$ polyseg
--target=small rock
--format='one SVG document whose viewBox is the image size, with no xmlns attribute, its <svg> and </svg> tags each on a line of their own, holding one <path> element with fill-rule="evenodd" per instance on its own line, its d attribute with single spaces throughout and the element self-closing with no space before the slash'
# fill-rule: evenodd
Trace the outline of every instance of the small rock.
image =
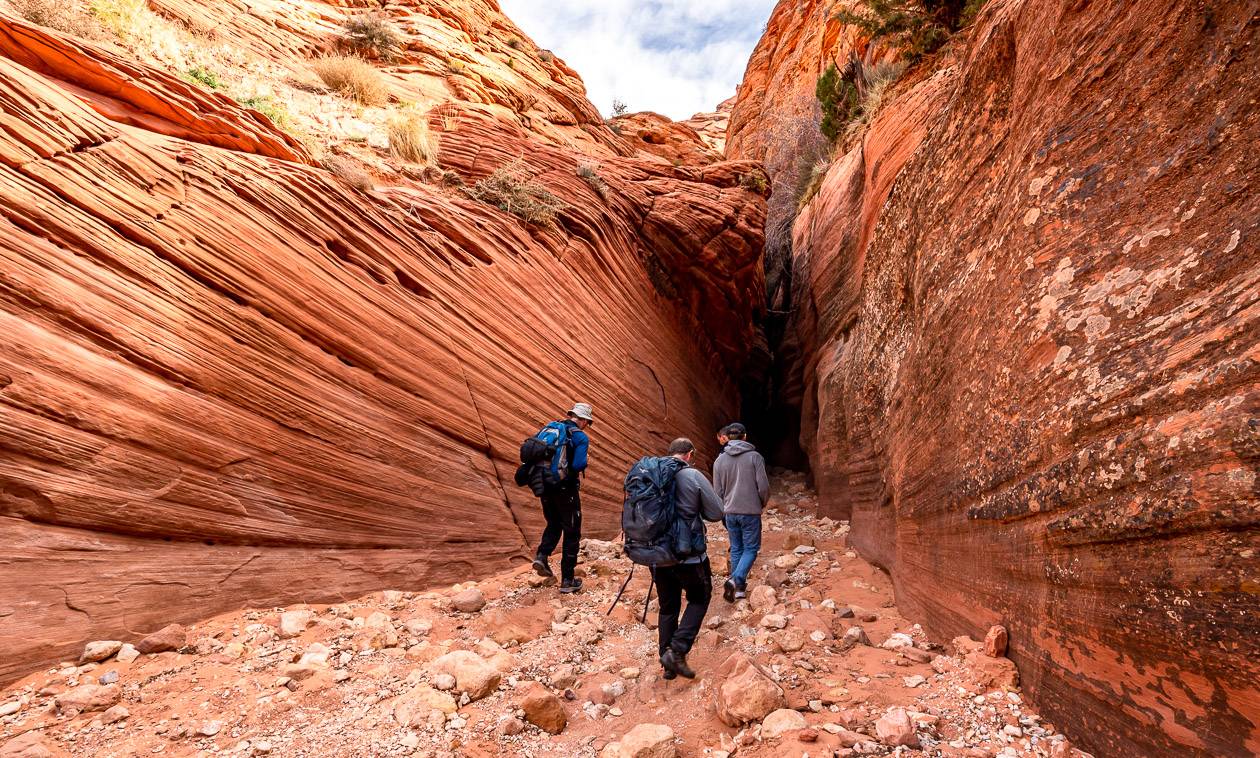
<svg viewBox="0 0 1260 758">
<path fill-rule="evenodd" d="M 98 683 L 104 685 L 113 684 L 117 682 L 119 678 L 118 671 L 110 671 L 104 672 L 98 679 Z"/>
<path fill-rule="evenodd" d="M 926 681 L 925 676 L 917 675 L 907 677 L 903 677 L 903 682 L 906 687 L 913 688 L 918 687 Z"/>
<path fill-rule="evenodd" d="M 871 643 L 863 628 L 859 626 L 852 626 L 845 632 L 840 641 L 840 646 L 842 650 L 846 650 L 860 644 L 869 646 Z"/>
<path fill-rule="evenodd" d="M 453 651 L 438 658 L 428 665 L 433 674 L 445 673 L 455 677 L 457 689 L 467 693 L 471 700 L 476 700 L 488 695 L 497 688 L 501 680 L 500 672 L 478 655 L 470 651 Z"/>
<path fill-rule="evenodd" d="M 836 616 L 839 618 L 853 618 L 855 615 L 851 607 L 845 606 L 836 610 Z"/>
<path fill-rule="evenodd" d="M 0 745 L 0 757 L 7 758 L 50 758 L 65 755 L 62 751 L 53 751 L 38 732 L 26 732 Z"/>
<path fill-rule="evenodd" d="M 820 735 L 817 730 L 811 728 L 801 729 L 797 737 L 801 741 L 807 743 L 812 743 L 817 741 Z"/>
<path fill-rule="evenodd" d="M 816 548 L 811 545 L 799 545 L 793 549 L 793 554 L 798 555 L 807 555 L 816 553 Z"/>
<path fill-rule="evenodd" d="M 284 638 L 291 638 L 302 634 L 314 620 L 314 613 L 306 609 L 300 609 L 285 612 L 281 614 L 279 626 L 279 635 Z"/>
<path fill-rule="evenodd" d="M 902 647 L 899 652 L 903 656 L 913 661 L 920 663 L 929 663 L 932 659 L 934 655 L 930 652 L 916 647 L 910 646 L 908 647 Z"/>
<path fill-rule="evenodd" d="M 762 722 L 761 732 L 763 737 L 770 738 L 780 737 L 786 733 L 806 728 L 807 723 L 803 715 L 794 710 L 786 709 L 778 709 L 766 716 Z"/>
<path fill-rule="evenodd" d="M 738 727 L 749 722 L 760 720 L 770 713 L 787 705 L 783 689 L 751 659 L 741 653 L 731 655 L 718 669 L 717 676 L 721 682 L 717 689 L 715 700 L 717 715 L 722 722 L 731 727 Z"/>
<path fill-rule="evenodd" d="M 1008 724 L 1001 729 L 1003 733 L 1012 737 L 1018 738 L 1023 736 L 1023 730 L 1018 726 Z"/>
<path fill-rule="evenodd" d="M 451 607 L 462 613 L 474 613 L 481 610 L 486 604 L 486 600 L 482 591 L 476 587 L 472 587 L 455 595 L 451 600 Z"/>
<path fill-rule="evenodd" d="M 519 707 L 523 710 L 527 721 L 552 734 L 560 734 L 567 724 L 567 715 L 560 699 L 540 683 L 531 682 L 526 685 L 519 699 Z"/>
<path fill-rule="evenodd" d="M 103 661 L 115 655 L 122 647 L 123 643 L 120 641 L 114 641 L 95 641 L 87 643 L 79 659 L 80 664 L 92 662 L 98 662 Z"/>
<path fill-rule="evenodd" d="M 456 685 L 456 678 L 450 674 L 444 673 L 440 673 L 433 676 L 432 683 L 435 688 L 440 691 L 449 691 L 454 689 Z"/>
<path fill-rule="evenodd" d="M 802 560 L 798 555 L 790 553 L 790 554 L 781 555 L 774 559 L 773 564 L 775 568 L 786 570 L 790 570 L 799 566 Z"/>
<path fill-rule="evenodd" d="M 760 626 L 770 629 L 784 629 L 787 625 L 787 620 L 783 615 L 775 614 L 767 614 L 761 619 Z"/>
<path fill-rule="evenodd" d="M 181 624 L 171 624 L 144 638 L 134 646 L 140 654 L 152 654 L 169 651 L 179 651 L 187 645 L 187 631 Z"/>
<path fill-rule="evenodd" d="M 124 706 L 120 704 L 111 707 L 104 712 L 101 717 L 102 724 L 112 724 L 127 719 L 130 715 L 129 710 Z"/>
<path fill-rule="evenodd" d="M 57 696 L 54 701 L 58 710 L 64 713 L 71 712 L 77 713 L 82 712 L 103 711 L 117 703 L 121 696 L 121 689 L 116 685 L 97 685 L 83 684 Z"/>
<path fill-rule="evenodd" d="M 207 721 L 197 730 L 197 734 L 202 736 L 209 737 L 217 735 L 222 729 L 222 721 Z"/>
<path fill-rule="evenodd" d="M 457 713 L 458 707 L 451 695 L 420 683 L 397 698 L 393 705 L 393 717 L 403 727 L 421 727 L 430 721 L 431 714 L 435 711 L 442 715 Z"/>
<path fill-rule="evenodd" d="M 880 741 L 886 745 L 894 747 L 899 746 L 905 746 L 914 747 L 917 743 L 914 727 L 906 710 L 902 708 L 891 708 L 886 714 L 875 722 L 875 732 Z"/>
<path fill-rule="evenodd" d="M 895 633 L 878 646 L 883 649 L 896 650 L 905 647 L 913 647 L 914 643 L 913 638 L 906 634 L 902 633 Z"/>
<path fill-rule="evenodd" d="M 577 680 L 577 671 L 572 665 L 560 665 L 555 668 L 550 675 L 549 680 L 552 686 L 558 689 L 565 689 L 573 687 Z"/>
<path fill-rule="evenodd" d="M 748 594 L 748 605 L 754 612 L 763 613 L 772 609 L 777 604 L 777 594 L 774 588 L 766 585 L 758 585 L 751 590 Z"/>
<path fill-rule="evenodd" d="M 636 667 L 628 667 L 621 669 L 620 674 L 623 679 L 630 680 L 638 679 L 640 675 L 640 669 Z"/>
<path fill-rule="evenodd" d="M 678 751 L 673 730 L 666 725 L 654 724 L 639 724 L 626 733 L 617 744 L 617 750 L 614 754 L 619 758 L 677 758 Z"/>
<path fill-rule="evenodd" d="M 124 643 L 117 653 L 115 657 L 118 662 L 129 663 L 134 661 L 139 657 L 140 653 L 135 646 L 129 643 Z"/>
<path fill-rule="evenodd" d="M 22 710 L 23 704 L 21 700 L 16 700 L 1 704 L 0 705 L 0 717 L 12 715 Z"/>
<path fill-rule="evenodd" d="M 520 734 L 525 728 L 524 722 L 513 716 L 503 716 L 497 723 L 495 729 L 498 734 L 506 736 L 512 736 Z"/>
</svg>

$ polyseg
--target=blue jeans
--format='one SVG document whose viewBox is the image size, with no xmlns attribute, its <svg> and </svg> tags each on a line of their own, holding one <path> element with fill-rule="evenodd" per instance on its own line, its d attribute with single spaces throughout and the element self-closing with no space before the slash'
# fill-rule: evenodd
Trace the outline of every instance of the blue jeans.
<svg viewBox="0 0 1260 758">
<path fill-rule="evenodd" d="M 750 515 L 734 514 L 725 516 L 725 524 L 728 530 L 730 545 L 730 562 L 731 578 L 742 586 L 746 581 L 761 546 L 761 538 L 762 524 L 760 515 Z"/>
</svg>

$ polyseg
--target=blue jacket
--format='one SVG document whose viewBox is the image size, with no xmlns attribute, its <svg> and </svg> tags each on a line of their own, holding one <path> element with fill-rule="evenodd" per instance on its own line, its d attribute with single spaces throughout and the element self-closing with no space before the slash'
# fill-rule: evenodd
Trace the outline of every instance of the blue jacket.
<svg viewBox="0 0 1260 758">
<path fill-rule="evenodd" d="M 579 480 L 579 475 L 587 469 L 588 459 L 589 437 L 585 432 L 579 429 L 574 421 L 565 419 L 565 423 L 569 428 L 569 464 L 568 471 L 565 481 L 577 484 Z"/>
</svg>

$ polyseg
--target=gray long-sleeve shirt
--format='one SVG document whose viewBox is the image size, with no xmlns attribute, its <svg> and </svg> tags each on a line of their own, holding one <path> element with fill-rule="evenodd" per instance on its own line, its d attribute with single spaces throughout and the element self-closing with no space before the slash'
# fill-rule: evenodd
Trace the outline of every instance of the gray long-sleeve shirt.
<svg viewBox="0 0 1260 758">
<path fill-rule="evenodd" d="M 678 517 L 688 524 L 693 531 L 697 530 L 708 539 L 703 521 L 720 521 L 724 517 L 722 502 L 702 472 L 688 466 L 678 471 L 675 478 L 675 505 Z M 707 553 L 685 559 L 681 563 L 700 563 L 707 558 Z"/>
<path fill-rule="evenodd" d="M 722 499 L 724 512 L 728 515 L 760 515 L 768 500 L 769 486 L 764 460 L 751 444 L 743 440 L 731 440 L 713 465 L 714 489 Z"/>
</svg>

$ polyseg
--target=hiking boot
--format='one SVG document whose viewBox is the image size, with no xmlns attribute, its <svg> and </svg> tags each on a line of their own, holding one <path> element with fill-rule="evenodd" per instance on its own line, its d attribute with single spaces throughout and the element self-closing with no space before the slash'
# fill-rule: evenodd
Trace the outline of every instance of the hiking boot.
<svg viewBox="0 0 1260 758">
<path fill-rule="evenodd" d="M 665 680 L 673 680 L 677 678 L 678 674 L 670 669 L 665 669 L 661 677 Z"/>
<path fill-rule="evenodd" d="M 694 671 L 687 665 L 685 654 L 681 654 L 669 647 L 661 656 L 660 660 L 666 672 L 672 672 L 676 675 L 680 675 L 686 678 L 694 679 L 696 675 Z"/>
<path fill-rule="evenodd" d="M 554 577 L 554 573 L 550 568 L 548 562 L 542 558 L 537 558 L 533 561 L 532 566 L 536 574 L 542 577 Z"/>
<path fill-rule="evenodd" d="M 734 598 L 737 600 L 744 599 L 748 596 L 746 592 L 747 588 L 746 580 L 737 580 L 735 583 Z"/>
<path fill-rule="evenodd" d="M 580 579 L 570 579 L 562 581 L 559 592 L 567 594 L 578 592 L 581 588 L 582 582 Z"/>
<path fill-rule="evenodd" d="M 737 584 L 734 579 L 727 579 L 723 586 L 723 597 L 726 602 L 733 602 L 737 596 L 738 588 Z"/>
</svg>

